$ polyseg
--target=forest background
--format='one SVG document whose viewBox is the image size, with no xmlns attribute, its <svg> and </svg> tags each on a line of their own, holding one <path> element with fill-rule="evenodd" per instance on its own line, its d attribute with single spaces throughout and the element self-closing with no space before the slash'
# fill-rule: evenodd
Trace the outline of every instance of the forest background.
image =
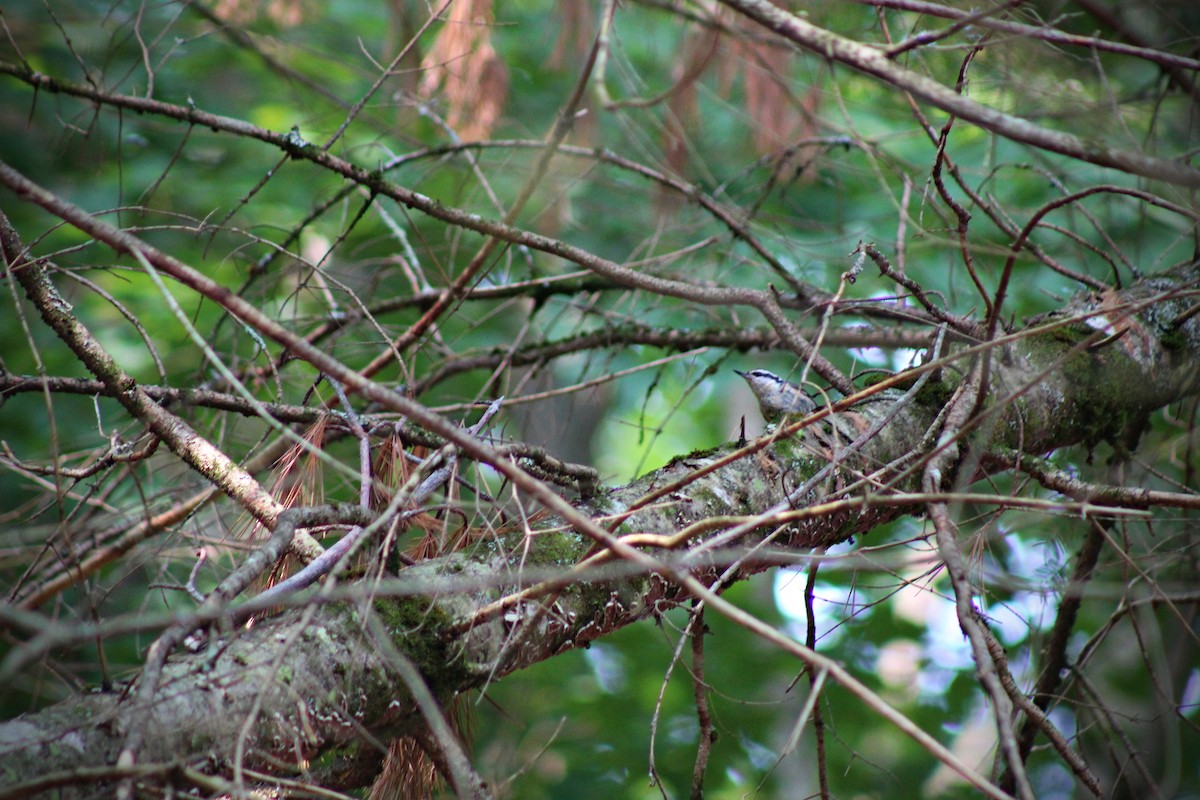
<svg viewBox="0 0 1200 800">
<path fill-rule="evenodd" d="M 916 367 L 882 394 L 903 410 L 930 379 L 942 388 L 925 428 L 903 431 L 935 485 L 855 484 L 863 470 L 786 503 L 832 521 L 819 535 L 779 511 L 729 504 L 706 514 L 705 537 L 747 526 L 754 537 L 721 539 L 719 593 L 742 617 L 671 594 L 705 553 L 693 540 L 643 549 L 655 560 L 600 574 L 619 583 L 656 575 L 673 589 L 625 620 L 626 602 L 587 637 L 577 628 L 518 670 L 448 688 L 426 673 L 449 716 L 470 718 L 462 745 L 434 724 L 422 741 L 459 793 L 515 797 L 978 796 L 957 764 L 966 764 L 994 795 L 1200 797 L 1197 471 L 1195 322 L 1197 229 L 1200 12 L 1192 2 L 1010 2 L 988 5 L 891 0 L 776 6 L 754 2 L 272 2 L 92 3 L 5 3 L 0 41 L 0 152 L 6 265 L 39 264 L 56 286 L 40 306 L 17 271 L 6 272 L 0 326 L 0 669 L 3 718 L 71 703 L 97 688 L 120 695 L 170 632 L 267 543 L 281 508 L 357 503 L 393 526 L 338 567 L 350 603 L 413 592 L 385 581 L 409 564 L 497 547 L 520 566 L 553 508 L 506 468 L 604 518 L 595 493 L 734 451 L 765 431 L 753 395 L 734 371 L 763 368 L 800 383 L 824 406 Z M 63 785 L 208 792 L 287 781 L 286 791 L 369 792 L 409 729 L 392 718 L 354 741 L 322 741 L 286 769 L 264 756 L 194 754 L 140 773 L 112 758 L 99 773 L 55 772 Z M 1067 308 L 1080 315 L 1058 340 L 1091 358 L 1095 420 L 1032 419 L 1051 382 L 1084 383 L 1064 356 L 1016 390 L 998 391 L 1003 354 Z M 137 410 L 45 321 L 57 298 L 153 402 L 248 472 L 240 485 L 172 439 L 158 410 Z M 444 419 L 446 429 L 362 391 L 234 308 L 233 296 L 347 369 Z M 311 526 L 309 543 L 260 568 L 240 603 L 346 537 L 347 526 Z M 801 483 L 785 444 L 733 457 L 746 478 L 785 494 Z M 546 578 L 577 584 L 583 551 L 486 587 L 499 595 Z M 823 421 L 796 434 L 825 459 L 848 443 Z M 503 452 L 503 468 L 470 448 L 440 451 L 452 427 Z M 388 506 L 410 475 L 442 477 L 419 504 Z M 860 525 L 816 504 L 852 496 L 880 514 Z M 142 245 L 192 268 L 226 295 L 181 278 Z M 310 591 L 278 599 L 286 619 L 319 608 Z M 1030 426 L 1014 439 L 989 438 L 1009 410 Z M 0 796 L 32 783 L 36 776 L 0 772 Z M 1144 367 L 1138 378 L 1107 363 L 1108 347 Z M 1138 322 L 1098 315 L 1136 296 Z M 567 614 L 544 592 L 538 615 Z M 479 582 L 438 590 L 471 597 Z M 1056 445 L 1023 451 L 1024 437 Z"/>
</svg>

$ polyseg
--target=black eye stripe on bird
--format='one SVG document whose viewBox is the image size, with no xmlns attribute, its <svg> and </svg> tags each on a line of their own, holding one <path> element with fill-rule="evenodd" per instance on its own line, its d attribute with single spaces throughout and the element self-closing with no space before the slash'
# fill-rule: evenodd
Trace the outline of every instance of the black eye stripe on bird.
<svg viewBox="0 0 1200 800">
<path fill-rule="evenodd" d="M 815 403 L 802 388 L 766 370 L 756 369 L 748 372 L 733 370 L 746 380 L 759 403 L 761 413 L 768 422 L 776 421 L 785 415 L 803 416 L 815 410 Z"/>
</svg>

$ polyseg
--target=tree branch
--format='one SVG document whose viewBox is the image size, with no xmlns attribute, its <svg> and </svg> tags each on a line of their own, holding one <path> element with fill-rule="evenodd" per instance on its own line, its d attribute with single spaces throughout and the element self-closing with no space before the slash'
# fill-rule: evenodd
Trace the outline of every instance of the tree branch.
<svg viewBox="0 0 1200 800">
<path fill-rule="evenodd" d="M 1200 187 L 1200 171 L 1179 160 L 1158 159 L 1138 151 L 1121 150 L 1093 141 L 1086 141 L 1068 133 L 1053 131 L 974 101 L 936 81 L 892 61 L 884 50 L 868 46 L 818 27 L 765 0 L 722 0 L 723 3 L 804 48 L 826 58 L 882 80 L 931 103 L 940 109 L 1007 138 L 1076 159 L 1134 174 L 1192 188 Z"/>
</svg>

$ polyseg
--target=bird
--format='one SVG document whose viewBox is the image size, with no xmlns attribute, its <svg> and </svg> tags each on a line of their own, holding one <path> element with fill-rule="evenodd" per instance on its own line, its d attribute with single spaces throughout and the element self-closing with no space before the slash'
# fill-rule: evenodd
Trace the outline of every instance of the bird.
<svg viewBox="0 0 1200 800">
<path fill-rule="evenodd" d="M 734 369 L 736 373 L 746 380 L 757 399 L 763 418 L 768 422 L 776 422 L 784 416 L 789 414 L 799 417 L 811 413 L 817 405 L 800 386 L 790 382 L 767 370 L 757 369 L 746 372 Z"/>
</svg>

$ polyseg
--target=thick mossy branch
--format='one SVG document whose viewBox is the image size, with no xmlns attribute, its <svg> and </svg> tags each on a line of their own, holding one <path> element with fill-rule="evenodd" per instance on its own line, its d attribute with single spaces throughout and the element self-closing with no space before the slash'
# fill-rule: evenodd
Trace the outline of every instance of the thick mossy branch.
<svg viewBox="0 0 1200 800">
<path fill-rule="evenodd" d="M 1037 454 L 1079 443 L 1090 448 L 1103 441 L 1120 446 L 1135 441 L 1151 412 L 1200 389 L 1200 324 L 1187 314 L 1195 306 L 1200 285 L 1200 262 L 1194 262 L 1142 281 L 1125 290 L 1077 296 L 1062 309 L 1035 321 L 1036 326 L 1070 320 L 1071 324 L 1020 338 L 1003 352 L 1004 365 L 997 375 L 994 399 L 1001 408 L 1001 433 L 991 442 Z"/>
</svg>

